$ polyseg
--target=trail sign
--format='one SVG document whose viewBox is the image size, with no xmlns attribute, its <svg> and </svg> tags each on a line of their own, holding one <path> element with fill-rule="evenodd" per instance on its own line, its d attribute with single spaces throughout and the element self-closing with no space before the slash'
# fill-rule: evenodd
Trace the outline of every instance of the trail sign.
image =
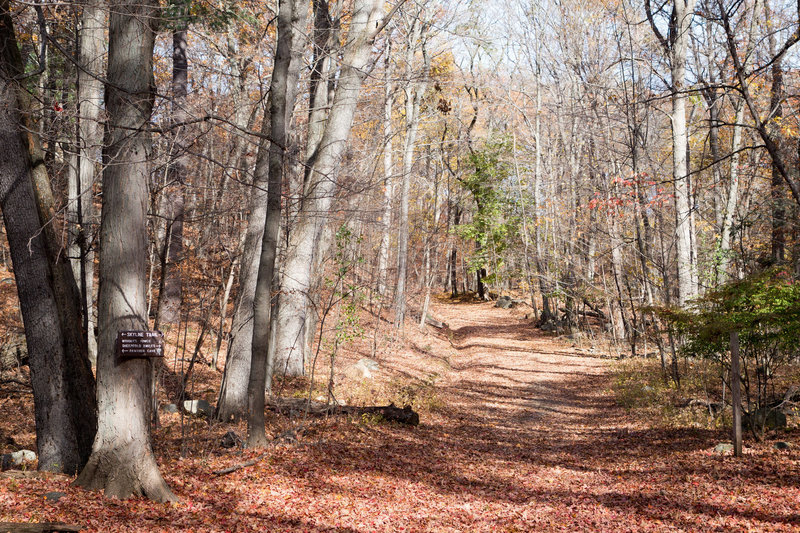
<svg viewBox="0 0 800 533">
<path fill-rule="evenodd" d="M 147 358 L 164 357 L 163 342 L 163 333 L 159 331 L 119 331 L 116 343 L 116 348 L 117 354 L 121 359 L 134 358 Z"/>
</svg>

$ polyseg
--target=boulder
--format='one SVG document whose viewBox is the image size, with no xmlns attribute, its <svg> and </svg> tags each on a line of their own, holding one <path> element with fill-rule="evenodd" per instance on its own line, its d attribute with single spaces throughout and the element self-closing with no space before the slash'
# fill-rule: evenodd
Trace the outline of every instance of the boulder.
<svg viewBox="0 0 800 533">
<path fill-rule="evenodd" d="M 205 400 L 200 400 L 187 400 L 183 402 L 183 407 L 186 413 L 197 416 L 211 417 L 213 413 L 213 407 Z"/>
<path fill-rule="evenodd" d="M 0 470 L 6 470 L 19 467 L 24 465 L 27 463 L 32 463 L 37 460 L 37 456 L 35 452 L 23 449 L 18 451 L 0 456 Z"/>
<path fill-rule="evenodd" d="M 379 370 L 380 366 L 378 362 L 369 358 L 362 358 L 353 365 L 351 365 L 345 369 L 345 374 L 350 377 L 360 379 L 369 379 L 373 378 L 373 373 Z"/>
<path fill-rule="evenodd" d="M 752 427 L 756 430 L 760 430 L 762 427 L 767 430 L 783 428 L 787 427 L 787 418 L 785 414 L 776 409 L 764 408 L 759 408 L 753 412 L 744 414 L 742 420 L 742 427 Z"/>
<path fill-rule="evenodd" d="M 732 443 L 720 443 L 715 446 L 714 451 L 714 452 L 722 454 L 723 453 L 733 452 L 734 447 Z"/>
<path fill-rule="evenodd" d="M 779 441 L 774 444 L 774 448 L 778 450 L 787 450 L 790 448 L 790 444 L 786 442 Z"/>
<path fill-rule="evenodd" d="M 222 448 L 230 449 L 228 448 L 242 447 L 244 443 L 241 437 L 233 431 L 228 431 L 223 437 L 220 444 Z"/>
<path fill-rule="evenodd" d="M 28 360 L 27 347 L 24 335 L 13 335 L 0 346 L 0 370 L 12 370 L 28 364 Z"/>
<path fill-rule="evenodd" d="M 169 403 L 161 406 L 161 410 L 166 413 L 178 413 L 179 411 L 178 406 L 173 403 Z"/>
<path fill-rule="evenodd" d="M 514 304 L 513 300 L 508 296 L 500 296 L 495 303 L 495 307 L 506 309 L 513 308 Z"/>
</svg>

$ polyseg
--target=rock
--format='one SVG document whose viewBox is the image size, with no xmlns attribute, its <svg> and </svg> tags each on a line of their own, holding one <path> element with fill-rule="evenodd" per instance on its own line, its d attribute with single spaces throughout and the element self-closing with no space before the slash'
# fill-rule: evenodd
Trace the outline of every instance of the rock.
<svg viewBox="0 0 800 533">
<path fill-rule="evenodd" d="M 513 300 L 508 296 L 502 296 L 498 298 L 495 304 L 495 307 L 506 309 L 513 308 L 514 304 Z"/>
<path fill-rule="evenodd" d="M 185 411 L 189 414 L 199 416 L 203 416 L 210 417 L 213 413 L 213 409 L 211 405 L 205 400 L 187 400 L 183 402 L 183 407 Z"/>
<path fill-rule="evenodd" d="M 237 435 L 234 431 L 228 431 L 223 437 L 220 444 L 222 447 L 227 449 L 237 447 L 243 447 L 243 442 L 242 438 Z"/>
<path fill-rule="evenodd" d="M 790 444 L 786 442 L 780 441 L 775 443 L 774 444 L 774 448 L 778 450 L 787 450 L 790 448 Z"/>
<path fill-rule="evenodd" d="M 558 325 L 553 321 L 548 321 L 541 324 L 540 328 L 541 330 L 550 332 L 557 331 L 558 327 Z"/>
<path fill-rule="evenodd" d="M 0 456 L 0 470 L 6 470 L 22 466 L 27 463 L 31 463 L 37 461 L 37 456 L 35 452 L 23 449 L 18 451 Z"/>
<path fill-rule="evenodd" d="M 22 464 L 36 461 L 37 457 L 36 453 L 30 450 L 23 449 L 16 452 L 10 454 L 12 462 L 17 466 L 21 466 Z"/>
<path fill-rule="evenodd" d="M 177 405 L 173 403 L 169 403 L 162 406 L 161 405 L 161 409 L 163 412 L 170 413 L 178 413 L 179 411 L 178 407 Z"/>
<path fill-rule="evenodd" d="M 56 502 L 66 495 L 66 493 L 55 491 L 51 492 L 49 492 L 45 494 L 45 500 L 47 501 Z"/>
<path fill-rule="evenodd" d="M 0 370 L 12 370 L 28 364 L 27 346 L 24 335 L 12 335 L 0 348 Z"/>
<path fill-rule="evenodd" d="M 763 427 L 765 429 L 775 429 L 787 427 L 787 418 L 785 414 L 775 409 L 764 408 L 760 408 L 753 412 L 744 414 L 742 418 L 742 427 L 754 427 L 754 429 L 759 430 Z"/>
<path fill-rule="evenodd" d="M 362 358 L 356 363 L 350 366 L 345 370 L 345 374 L 351 377 L 363 379 L 370 379 L 373 377 L 373 373 L 377 371 L 380 367 L 379 363 L 369 358 Z"/>
<path fill-rule="evenodd" d="M 701 409 L 708 412 L 709 415 L 716 416 L 723 411 L 724 405 L 722 402 L 711 402 L 701 399 L 684 398 L 679 402 L 678 407 L 684 408 Z"/>
<path fill-rule="evenodd" d="M 720 443 L 715 446 L 714 451 L 717 453 L 723 453 L 732 452 L 734 448 L 732 443 Z"/>
</svg>

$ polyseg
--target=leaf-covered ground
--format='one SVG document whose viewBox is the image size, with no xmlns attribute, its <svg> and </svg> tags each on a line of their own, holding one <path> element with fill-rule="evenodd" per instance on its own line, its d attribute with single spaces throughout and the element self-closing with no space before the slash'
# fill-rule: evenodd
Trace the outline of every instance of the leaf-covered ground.
<svg viewBox="0 0 800 533">
<path fill-rule="evenodd" d="M 232 427 L 195 422 L 188 427 L 191 439 L 181 441 L 178 426 L 168 420 L 156 436 L 156 449 L 166 478 L 181 499 L 177 504 L 156 504 L 143 500 L 115 501 L 70 486 L 70 477 L 21 474 L 0 477 L 0 521 L 59 521 L 84 525 L 87 531 L 602 531 L 794 531 L 800 529 L 800 471 L 795 441 L 789 451 L 777 451 L 767 442 L 751 446 L 742 461 L 712 451 L 725 434 L 703 430 L 652 428 L 615 405 L 610 390 L 610 361 L 552 339 L 531 326 L 516 313 L 483 304 L 437 304 L 433 314 L 450 325 L 449 332 L 418 333 L 409 326 L 407 348 L 379 358 L 384 371 L 399 376 L 435 376 L 419 428 L 408 428 L 362 419 L 333 418 L 314 422 L 271 416 L 269 429 L 274 435 L 294 424 L 306 427 L 297 443 L 277 446 L 257 465 L 223 476 L 213 476 L 213 470 L 244 461 L 258 452 L 220 449 L 219 436 Z M 44 497 L 51 490 L 67 493 L 55 503 Z M 367 354 L 352 353 L 351 361 Z M 179 457 L 182 441 L 186 457 Z M 0 426 L 7 432 L 8 418 Z"/>
</svg>

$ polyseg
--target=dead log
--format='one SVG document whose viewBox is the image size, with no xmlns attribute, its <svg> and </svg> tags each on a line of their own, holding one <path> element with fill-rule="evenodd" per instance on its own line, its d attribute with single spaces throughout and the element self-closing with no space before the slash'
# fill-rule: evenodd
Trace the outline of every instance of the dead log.
<svg viewBox="0 0 800 533">
<path fill-rule="evenodd" d="M 387 421 L 396 422 L 401 424 L 415 426 L 419 425 L 419 414 L 407 405 L 403 408 L 399 408 L 391 404 L 388 406 L 366 406 L 362 407 L 348 406 L 342 406 L 337 408 L 343 412 L 349 414 L 355 414 L 359 415 L 368 414 L 377 414 L 381 416 Z"/>
<path fill-rule="evenodd" d="M 385 406 L 344 406 L 333 404 L 329 404 L 301 399 L 279 399 L 268 404 L 266 409 L 290 416 L 303 414 L 307 413 L 312 416 L 329 416 L 339 414 L 359 415 L 368 414 L 376 414 L 382 416 L 384 420 L 401 424 L 415 426 L 419 425 L 419 414 L 409 406 L 399 408 L 392 404 Z"/>
<path fill-rule="evenodd" d="M 49 523 L 24 523 L 0 522 L 0 533 L 70 533 L 79 532 L 83 529 L 82 526 L 53 522 Z"/>
<path fill-rule="evenodd" d="M 431 314 L 427 314 L 426 317 L 426 323 L 438 329 L 447 329 L 449 325 L 445 323 L 437 320 L 430 315 Z"/>
</svg>

